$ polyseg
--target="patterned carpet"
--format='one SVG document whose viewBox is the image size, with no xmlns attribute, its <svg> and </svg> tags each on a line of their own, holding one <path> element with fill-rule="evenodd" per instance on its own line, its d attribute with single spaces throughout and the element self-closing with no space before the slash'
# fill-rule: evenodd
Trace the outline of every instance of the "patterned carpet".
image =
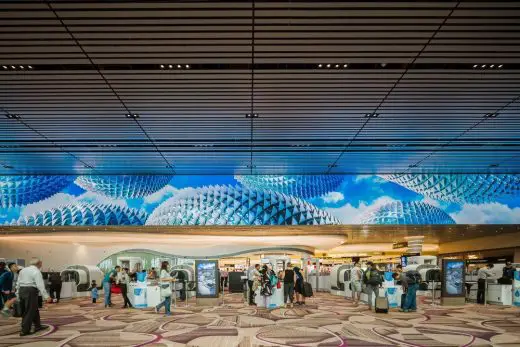
<svg viewBox="0 0 520 347">
<path fill-rule="evenodd" d="M 365 305 L 356 307 L 350 302 L 340 297 L 319 293 L 316 298 L 308 301 L 306 306 L 290 309 L 269 310 L 242 305 L 242 295 L 226 295 L 226 305 L 218 307 L 196 307 L 194 301 L 186 308 L 183 304 L 173 310 L 173 315 L 167 318 L 150 310 L 122 309 L 116 308 L 104 309 L 102 303 L 92 304 L 88 298 L 63 301 L 59 304 L 49 305 L 41 312 L 43 323 L 50 325 L 47 330 L 28 337 L 19 337 L 19 318 L 0 319 L 0 346 L 25 346 L 29 347 L 62 346 L 84 347 L 89 346 L 105 347 L 120 346 L 197 346 L 205 347 L 316 346 L 324 347 L 347 346 L 520 346 L 520 309 L 490 306 L 467 305 L 463 308 L 450 308 L 421 304 L 417 313 L 401 313 L 394 310 L 388 314 L 376 314 L 368 311 Z M 118 295 L 114 300 L 119 308 L 121 301 Z"/>
</svg>

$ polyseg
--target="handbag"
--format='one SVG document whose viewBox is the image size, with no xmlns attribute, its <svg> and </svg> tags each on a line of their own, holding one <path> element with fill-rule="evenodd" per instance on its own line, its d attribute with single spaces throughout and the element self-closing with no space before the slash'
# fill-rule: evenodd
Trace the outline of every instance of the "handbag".
<svg viewBox="0 0 520 347">
<path fill-rule="evenodd" d="M 160 293 L 161 297 L 170 297 L 172 296 L 172 292 L 170 284 L 169 283 L 167 284 L 161 284 L 160 287 Z"/>
</svg>

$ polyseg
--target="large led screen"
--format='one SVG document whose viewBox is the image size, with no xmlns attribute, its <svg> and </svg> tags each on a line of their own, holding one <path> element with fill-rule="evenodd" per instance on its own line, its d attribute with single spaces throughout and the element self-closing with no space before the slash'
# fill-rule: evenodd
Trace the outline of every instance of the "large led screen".
<svg viewBox="0 0 520 347">
<path fill-rule="evenodd" d="M 40 176 L 22 175 L 0 176 L 0 224 L 8 225 L 33 226 L 180 225 L 316 225 L 339 224 L 520 224 L 520 175 L 491 174 L 465 175 L 407 174 L 382 176 L 350 175 L 309 175 L 195 176 L 151 175 L 117 176 Z"/>
<path fill-rule="evenodd" d="M 218 297 L 219 291 L 219 280 L 218 263 L 217 261 L 201 260 L 196 260 L 195 264 L 196 274 L 196 298 L 214 298 Z"/>
<path fill-rule="evenodd" d="M 460 260 L 447 260 L 443 260 L 442 295 L 445 297 L 461 297 L 465 296 L 465 265 L 464 261 Z"/>
</svg>

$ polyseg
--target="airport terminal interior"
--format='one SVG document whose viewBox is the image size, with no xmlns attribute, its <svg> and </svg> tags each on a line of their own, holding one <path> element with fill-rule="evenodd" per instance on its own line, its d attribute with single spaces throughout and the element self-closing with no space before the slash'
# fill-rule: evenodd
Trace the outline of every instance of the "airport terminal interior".
<svg viewBox="0 0 520 347">
<path fill-rule="evenodd" d="M 112 346 L 199 347 L 520 346 L 520 1 L 429 1 L 243 0 L 239 1 L 87 0 L 4 0 L 0 4 L 0 346 L 69 347 Z"/>
</svg>

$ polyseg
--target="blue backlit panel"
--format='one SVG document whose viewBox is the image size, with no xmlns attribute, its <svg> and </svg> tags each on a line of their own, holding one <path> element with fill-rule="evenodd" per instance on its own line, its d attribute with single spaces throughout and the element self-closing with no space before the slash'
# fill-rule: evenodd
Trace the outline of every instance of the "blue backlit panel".
<svg viewBox="0 0 520 347">
<path fill-rule="evenodd" d="M 30 204 L 47 198 L 61 191 L 73 182 L 75 178 L 74 176 L 49 176 L 15 175 L 13 176 L 0 176 L 0 208 L 6 208 Z"/>
</svg>

